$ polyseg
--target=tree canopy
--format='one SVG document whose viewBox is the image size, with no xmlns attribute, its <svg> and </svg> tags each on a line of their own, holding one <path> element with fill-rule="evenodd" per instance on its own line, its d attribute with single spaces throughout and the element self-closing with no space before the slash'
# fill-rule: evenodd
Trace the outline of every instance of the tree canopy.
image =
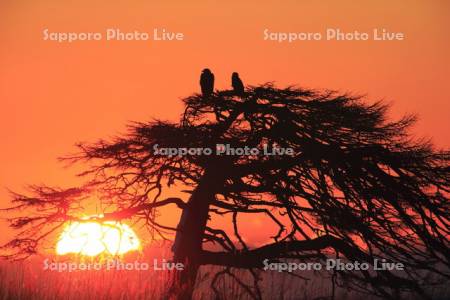
<svg viewBox="0 0 450 300">
<path fill-rule="evenodd" d="M 76 220 L 80 202 L 94 190 L 103 195 L 102 200 L 113 209 L 104 213 L 103 219 L 131 219 L 143 221 L 152 233 L 167 237 L 167 233 L 177 232 L 177 243 L 184 245 L 175 256 L 182 261 L 187 258 L 199 265 L 221 265 L 229 268 L 260 269 L 264 260 L 297 259 L 304 261 L 318 261 L 330 256 L 371 263 L 377 258 L 404 263 L 405 271 L 400 274 L 388 271 L 340 271 L 335 273 L 335 282 L 359 290 L 365 290 L 384 297 L 392 297 L 397 290 L 412 289 L 424 295 L 421 287 L 431 278 L 426 274 L 430 272 L 449 278 L 448 224 L 449 152 L 435 149 L 431 142 L 413 138 L 409 131 L 416 117 L 408 116 L 392 122 L 387 116 L 388 106 L 381 102 L 369 104 L 364 98 L 328 91 L 317 91 L 293 87 L 277 88 L 272 83 L 248 88 L 244 96 L 228 91 L 217 91 L 206 97 L 196 94 L 184 99 L 185 109 L 178 123 L 158 120 L 144 123 L 131 123 L 127 133 L 112 139 L 78 145 L 79 153 L 62 159 L 71 163 L 82 163 L 86 170 L 81 174 L 88 179 L 85 186 L 66 189 L 32 185 L 30 195 L 13 194 L 13 205 L 9 210 L 26 210 L 28 214 L 10 218 L 11 226 L 23 231 L 5 247 L 12 249 L 12 257 L 22 257 L 36 252 L 40 241 L 67 221 Z M 292 155 L 220 155 L 214 152 L 209 155 L 162 155 L 154 149 L 171 148 L 202 148 L 217 149 L 218 144 L 238 148 L 293 149 Z M 279 228 L 269 244 L 258 246 L 246 244 L 240 233 L 238 220 L 244 220 L 255 214 L 263 214 Z M 168 205 L 175 205 L 183 211 L 179 226 L 175 228 L 159 222 L 157 210 Z M 209 222 L 216 216 L 230 214 L 235 232 L 212 227 Z M 164 198 L 171 186 L 182 186 L 186 192 L 186 198 Z M 211 250 L 204 247 L 205 243 L 215 243 L 222 250 Z"/>
</svg>

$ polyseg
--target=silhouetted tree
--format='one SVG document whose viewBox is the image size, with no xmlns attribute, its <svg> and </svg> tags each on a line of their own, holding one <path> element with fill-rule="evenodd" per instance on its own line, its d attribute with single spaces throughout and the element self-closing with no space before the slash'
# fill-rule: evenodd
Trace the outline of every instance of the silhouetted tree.
<svg viewBox="0 0 450 300">
<path fill-rule="evenodd" d="M 329 92 L 319 92 L 290 87 L 283 90 L 267 84 L 248 88 L 245 100 L 228 91 L 212 93 L 210 97 L 194 95 L 184 99 L 186 109 L 179 124 L 162 121 L 131 124 L 128 134 L 109 141 L 101 140 L 93 144 L 79 144 L 80 153 L 64 159 L 73 162 L 86 162 L 86 170 L 82 175 L 92 179 L 85 187 L 62 189 L 34 186 L 32 196 L 14 194 L 14 209 L 34 208 L 37 213 L 11 219 L 11 226 L 26 230 L 5 246 L 16 249 L 15 258 L 35 253 L 39 242 L 66 221 L 75 219 L 78 203 L 93 189 L 104 194 L 116 211 L 104 214 L 104 219 L 120 220 L 130 218 L 144 221 L 156 233 L 167 238 L 167 232 L 176 231 L 173 260 L 185 263 L 185 270 L 174 273 L 172 295 L 186 300 L 191 296 L 199 267 L 203 265 L 217 265 L 227 267 L 215 276 L 233 276 L 236 268 L 249 270 L 255 277 L 255 285 L 242 287 L 256 299 L 262 296 L 257 286 L 258 271 L 263 265 L 263 260 L 298 259 L 304 261 L 321 261 L 329 257 L 372 263 L 374 258 L 404 263 L 405 272 L 379 271 L 336 271 L 331 274 L 334 284 L 394 299 L 402 290 L 412 290 L 426 298 L 423 288 L 430 278 L 429 272 L 447 279 L 449 275 L 448 226 L 449 152 L 436 150 L 428 141 L 412 140 L 407 130 L 416 118 L 408 116 L 394 122 L 386 118 L 387 107 L 383 103 L 365 104 L 361 98 Z M 231 148 L 246 147 L 262 149 L 264 145 L 269 149 L 292 148 L 294 153 L 286 155 L 181 155 L 169 156 L 154 152 L 165 148 L 216 148 L 216 144 L 228 144 Z M 251 248 L 240 234 L 238 220 L 246 220 L 255 213 L 267 216 L 279 229 L 272 243 Z M 175 204 L 182 212 L 178 228 L 173 228 L 158 222 L 158 208 Z M 212 227 L 210 220 L 219 215 L 231 215 L 234 232 Z M 164 193 L 174 185 L 186 187 L 187 199 L 163 198 Z M 221 250 L 204 247 L 207 242 L 221 246 Z"/>
</svg>

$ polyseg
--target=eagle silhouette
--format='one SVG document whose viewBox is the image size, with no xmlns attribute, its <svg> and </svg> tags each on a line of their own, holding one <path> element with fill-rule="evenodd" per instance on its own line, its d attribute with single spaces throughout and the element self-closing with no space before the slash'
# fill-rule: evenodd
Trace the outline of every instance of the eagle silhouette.
<svg viewBox="0 0 450 300">
<path fill-rule="evenodd" d="M 243 96 L 245 91 L 244 89 L 244 85 L 237 72 L 233 72 L 232 75 L 232 85 L 234 93 L 239 96 Z"/>
<path fill-rule="evenodd" d="M 214 74 L 207 68 L 205 68 L 202 72 L 200 79 L 201 93 L 202 91 L 203 96 L 209 96 L 213 93 L 214 89 Z"/>
</svg>

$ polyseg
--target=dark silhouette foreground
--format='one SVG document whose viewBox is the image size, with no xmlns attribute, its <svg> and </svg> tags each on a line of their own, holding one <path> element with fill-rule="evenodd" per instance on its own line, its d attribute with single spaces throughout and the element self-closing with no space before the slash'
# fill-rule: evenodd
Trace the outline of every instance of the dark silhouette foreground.
<svg viewBox="0 0 450 300">
<path fill-rule="evenodd" d="M 207 88 L 202 92 L 209 96 L 194 95 L 185 99 L 186 110 L 179 124 L 162 121 L 132 124 L 127 134 L 110 141 L 101 140 L 91 145 L 79 144 L 80 153 L 64 160 L 87 163 L 84 176 L 91 179 L 86 186 L 68 189 L 33 186 L 31 196 L 14 194 L 12 211 L 25 208 L 31 213 L 11 219 L 12 228 L 27 230 L 5 246 L 12 251 L 10 257 L 19 258 L 35 253 L 40 242 L 65 222 L 73 219 L 79 202 L 94 189 L 103 193 L 116 210 L 104 213 L 104 220 L 133 219 L 147 224 L 153 233 L 170 239 L 169 233 L 175 231 L 174 261 L 186 263 L 186 270 L 174 273 L 170 296 L 185 300 L 191 297 L 198 269 L 202 265 L 218 265 L 227 267 L 213 279 L 213 288 L 219 276 L 233 276 L 234 268 L 245 268 L 254 275 L 254 283 L 238 282 L 252 298 L 262 298 L 262 293 L 258 286 L 258 270 L 262 268 L 264 259 L 275 261 L 286 258 L 307 262 L 322 261 L 329 257 L 372 263 L 375 258 L 404 263 L 406 272 L 378 271 L 335 271 L 330 274 L 333 284 L 394 299 L 404 290 L 411 290 L 426 298 L 423 288 L 433 278 L 430 274 L 449 279 L 448 225 L 449 152 L 435 150 L 429 142 L 412 140 L 407 131 L 415 119 L 408 116 L 396 122 L 386 119 L 386 106 L 381 103 L 365 104 L 361 99 L 345 95 L 292 88 L 279 89 L 270 84 L 261 86 L 247 88 L 245 100 L 229 90 L 214 92 Z M 216 148 L 216 144 L 228 144 L 232 147 L 289 148 L 294 150 L 295 155 L 197 155 L 167 156 L 154 154 L 154 148 Z M 246 244 L 238 229 L 256 214 L 263 215 L 278 228 L 269 244 L 254 248 Z M 182 210 L 181 221 L 176 229 L 159 222 L 157 211 L 168 204 Z M 210 220 L 219 215 L 231 216 L 234 233 L 211 227 Z M 187 191 L 187 198 L 163 198 L 172 185 L 183 186 Z M 205 250 L 208 243 L 218 245 L 222 250 Z"/>
</svg>

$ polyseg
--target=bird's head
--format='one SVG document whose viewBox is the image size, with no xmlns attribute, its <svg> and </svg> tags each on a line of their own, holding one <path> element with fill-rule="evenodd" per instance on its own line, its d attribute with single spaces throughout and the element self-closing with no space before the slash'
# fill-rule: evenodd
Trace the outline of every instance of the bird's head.
<svg viewBox="0 0 450 300">
<path fill-rule="evenodd" d="M 211 73 L 210 69 L 206 68 L 202 70 L 202 73 L 211 74 Z"/>
<path fill-rule="evenodd" d="M 239 78 L 239 74 L 237 72 L 233 72 L 232 74 L 232 78 Z"/>
</svg>

